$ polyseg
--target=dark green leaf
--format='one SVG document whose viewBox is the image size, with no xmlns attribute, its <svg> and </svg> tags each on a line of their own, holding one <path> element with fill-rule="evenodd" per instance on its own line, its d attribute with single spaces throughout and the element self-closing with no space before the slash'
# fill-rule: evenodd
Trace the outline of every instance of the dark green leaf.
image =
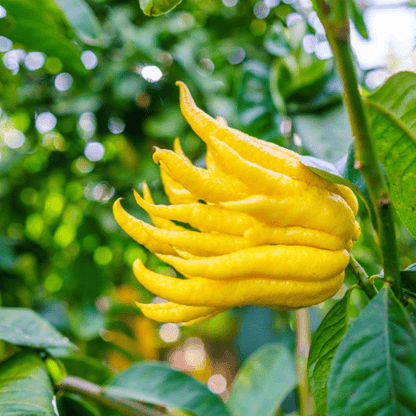
<svg viewBox="0 0 416 416">
<path fill-rule="evenodd" d="M 4 362 L 0 363 L 0 415 L 5 416 L 56 416 L 53 403 L 54 399 L 54 394 L 52 384 L 42 360 L 36 353 L 25 351 L 16 354 Z"/>
<path fill-rule="evenodd" d="M 319 415 L 323 416 L 327 414 L 327 397 L 328 379 L 333 361 L 336 351 L 349 327 L 352 318 L 349 306 L 351 290 L 348 290 L 342 299 L 335 304 L 325 316 L 313 337 L 309 354 L 308 363 L 308 376 L 311 388 Z"/>
<path fill-rule="evenodd" d="M 350 327 L 335 355 L 332 366 L 328 386 L 328 416 L 343 416 L 370 415 L 374 416 L 395 415 L 413 415 L 416 407 L 416 334 L 408 313 L 396 298 L 389 287 L 384 287 L 375 298 L 373 298 L 364 310 Z"/>
<path fill-rule="evenodd" d="M 181 0 L 139 0 L 140 7 L 145 15 L 152 16 L 159 16 L 168 12 L 174 8 L 183 1 Z"/>
<path fill-rule="evenodd" d="M 291 355 L 286 348 L 278 344 L 270 344 L 261 348 L 246 361 L 236 376 L 227 404 L 233 416 L 271 416 L 275 415 L 286 396 L 296 387 L 297 379 Z"/>
<path fill-rule="evenodd" d="M 350 11 L 350 16 L 357 30 L 363 38 L 368 39 L 369 39 L 369 37 L 365 23 L 363 17 L 363 11 L 360 7 L 360 6 L 356 4 L 355 0 L 348 0 L 348 4 Z"/>
<path fill-rule="evenodd" d="M 58 57 L 66 67 L 80 73 L 85 73 L 86 71 L 80 60 L 81 51 L 70 38 L 68 33 L 68 25 L 61 11 L 54 4 L 44 0 L 36 0 L 29 2 L 22 0 L 2 0 L 2 6 L 7 10 L 7 16 L 2 19 L 3 23 L 0 27 L 0 34 L 9 38 L 14 42 L 22 44 L 30 50 L 35 51 L 40 51 L 51 57 Z M 5 19 L 8 24 L 4 24 Z"/>
<path fill-rule="evenodd" d="M 0 308 L 0 339 L 13 344 L 35 348 L 44 349 L 52 347 L 61 347 L 71 351 L 76 351 L 77 347 L 55 329 L 45 320 L 32 310 L 25 308 Z"/>
<path fill-rule="evenodd" d="M 390 188 L 390 194 L 399 215 L 403 223 L 416 238 L 416 194 L 415 190 L 416 174 L 416 124 L 415 120 L 416 110 L 416 74 L 409 72 L 402 72 L 393 76 L 378 90 L 367 97 L 365 101 L 367 105 L 369 122 L 374 143 L 378 156 L 385 169 Z"/>
<path fill-rule="evenodd" d="M 112 396 L 147 402 L 164 406 L 178 408 L 193 412 L 199 416 L 228 416 L 229 413 L 221 400 L 217 395 L 213 393 L 204 385 L 192 377 L 176 370 L 160 362 L 145 362 L 135 364 L 117 376 L 109 383 L 105 389 L 105 393 Z"/>
<path fill-rule="evenodd" d="M 58 408 L 60 416 L 100 416 L 104 415 L 97 409 L 97 407 L 81 397 L 73 394 L 67 393 L 58 398 Z"/>
<path fill-rule="evenodd" d="M 82 41 L 88 44 L 96 44 L 100 42 L 101 30 L 99 21 L 90 7 L 84 0 L 54 0 L 59 6 L 65 15 L 69 22 L 73 27 Z"/>
<path fill-rule="evenodd" d="M 94 359 L 90 357 L 82 356 L 80 357 L 76 355 L 74 356 L 61 358 L 62 363 L 65 365 L 67 373 L 72 376 L 80 377 L 89 381 L 93 383 L 101 385 L 107 382 L 111 378 L 112 374 L 109 369 L 105 366 L 98 360 Z"/>
</svg>

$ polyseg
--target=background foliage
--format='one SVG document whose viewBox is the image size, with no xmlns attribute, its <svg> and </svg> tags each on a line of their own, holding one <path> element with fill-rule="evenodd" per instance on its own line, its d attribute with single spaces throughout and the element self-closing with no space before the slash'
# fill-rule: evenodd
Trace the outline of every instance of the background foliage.
<svg viewBox="0 0 416 416">
<path fill-rule="evenodd" d="M 28 407 L 23 414 L 53 415 L 57 407 L 62 415 L 110 415 L 109 411 L 70 392 L 60 393 L 55 401 L 52 381 L 60 381 L 65 373 L 102 385 L 112 379 L 106 388 L 109 395 L 156 404 L 155 411 L 178 408 L 201 415 L 242 414 L 251 405 L 250 416 L 295 412 L 297 407 L 294 391 L 297 381 L 292 361 L 295 354 L 294 314 L 249 307 L 224 313 L 209 322 L 185 329 L 169 324 L 160 325 L 143 317 L 133 302 L 151 300 L 153 296 L 137 283 L 131 271 L 132 262 L 140 257 L 151 270 L 169 272 L 164 264 L 125 235 L 113 220 L 111 206 L 116 197 L 125 197 L 127 210 L 139 218 L 147 219 L 134 203 L 131 190 L 147 180 L 158 202 L 164 202 L 157 166 L 152 160 L 152 146 L 172 148 L 174 138 L 180 135 L 185 152 L 195 161 L 205 152 L 201 141 L 192 133 L 180 114 L 176 79 L 188 83 L 198 104 L 213 116 L 222 115 L 230 125 L 252 135 L 334 163 L 347 155 L 352 139 L 340 92 L 341 86 L 331 57 L 314 52 L 327 43 L 315 14 L 307 2 L 186 0 L 169 13 L 156 18 L 147 16 L 154 2 L 131 0 L 0 0 L 0 47 L 3 62 L 0 66 L 0 340 L 0 376 L 29 375 L 16 388 L 32 390 L 31 397 L 10 397 L 17 403 L 29 401 L 39 413 Z M 369 215 L 362 204 L 359 215 L 363 233 L 352 252 L 371 276 L 380 273 L 381 266 Z M 409 210 L 411 177 L 403 184 L 393 157 L 385 169 L 398 173 L 392 189 L 405 206 L 397 209 L 410 230 L 414 230 L 414 216 Z M 399 231 L 400 262 L 403 269 L 416 261 L 416 242 L 402 225 Z M 414 123 L 387 125 L 386 119 L 372 127 L 402 137 L 404 149 L 413 136 Z M 380 117 L 380 101 L 400 118 L 409 108 L 397 108 L 377 93 L 368 97 L 369 119 Z M 344 295 L 352 299 L 352 312 L 340 303 L 345 329 L 367 302 L 357 290 Z M 312 331 L 316 330 L 335 299 L 310 309 Z M 360 34 L 367 36 L 360 7 L 351 1 L 352 15 Z M 161 360 L 207 384 L 211 390 L 161 364 L 150 364 L 148 360 Z M 379 147 L 382 162 L 399 142 L 384 140 Z M 202 399 L 198 402 L 176 392 L 180 383 Z M 0 414 L 10 413 L 9 398 L 0 394 Z M 370 89 L 365 81 L 370 70 L 358 70 L 364 94 Z M 29 384 L 32 376 L 43 382 L 44 390 L 39 392 Z M 336 392 L 343 381 L 342 375 L 329 386 Z M 49 359 L 20 346 L 47 351 Z M 213 392 L 229 400 L 228 411 Z M 161 2 L 162 12 L 179 2 Z M 139 382 L 149 372 L 154 385 Z M 354 280 L 350 274 L 339 300 Z M 174 382 L 176 395 L 162 389 Z M 387 292 L 377 302 L 393 302 Z M 347 178 L 353 171 L 338 163 Z M 258 365 L 268 368 L 267 374 L 257 374 Z M 398 78 L 390 87 L 392 92 L 401 84 Z M 259 391 L 246 387 L 249 379 Z M 232 389 L 230 385 L 245 360 Z M 403 169 L 415 164 L 411 158 Z"/>
</svg>

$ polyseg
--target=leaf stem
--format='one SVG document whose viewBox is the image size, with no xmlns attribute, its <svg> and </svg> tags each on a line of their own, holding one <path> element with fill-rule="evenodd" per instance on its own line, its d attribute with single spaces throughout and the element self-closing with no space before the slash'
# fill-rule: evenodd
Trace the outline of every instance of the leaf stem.
<svg viewBox="0 0 416 416">
<path fill-rule="evenodd" d="M 377 291 L 374 285 L 370 282 L 369 277 L 363 268 L 354 257 L 350 253 L 350 261 L 348 266 L 351 271 L 356 277 L 359 282 L 359 284 L 362 289 L 366 294 L 369 299 L 371 299 L 377 295 Z"/>
<path fill-rule="evenodd" d="M 402 301 L 403 295 L 401 282 L 392 203 L 388 193 L 387 186 L 380 168 L 372 142 L 359 89 L 349 42 L 350 38 L 350 26 L 346 9 L 346 0 L 331 0 L 330 4 L 320 0 L 315 0 L 316 11 L 323 25 L 337 65 L 343 87 L 343 98 L 348 113 L 353 136 L 355 140 L 355 167 L 363 176 L 366 182 L 372 204 L 375 210 L 377 227 L 376 231 L 379 237 L 384 273 L 396 296 Z"/>
<path fill-rule="evenodd" d="M 125 399 L 111 397 L 105 394 L 104 390 L 102 387 L 87 381 L 81 378 L 71 376 L 67 376 L 55 387 L 61 391 L 65 391 L 75 393 L 85 397 L 94 402 L 105 406 L 128 416 L 164 416 L 164 414 L 158 411 L 149 408 L 142 404 L 141 403 Z"/>
</svg>

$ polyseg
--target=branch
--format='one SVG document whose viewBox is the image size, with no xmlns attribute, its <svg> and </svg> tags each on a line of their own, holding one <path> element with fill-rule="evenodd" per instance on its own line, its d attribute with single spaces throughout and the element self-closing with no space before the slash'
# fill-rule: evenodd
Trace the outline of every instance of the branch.
<svg viewBox="0 0 416 416">
<path fill-rule="evenodd" d="M 359 282 L 361 288 L 366 294 L 369 299 L 371 299 L 377 295 L 377 291 L 374 285 L 370 282 L 367 274 L 363 268 L 350 253 L 350 261 L 348 266 L 351 271 L 356 277 Z"/>
<path fill-rule="evenodd" d="M 68 376 L 55 387 L 59 390 L 75 393 L 85 397 L 98 404 L 100 404 L 110 408 L 128 416 L 164 416 L 164 414 L 158 411 L 149 408 L 142 404 L 141 403 L 125 399 L 119 399 L 105 395 L 104 389 L 102 387 L 77 377 Z"/>
<path fill-rule="evenodd" d="M 343 87 L 343 98 L 348 114 L 353 136 L 355 140 L 355 154 L 356 158 L 355 167 L 363 176 L 366 182 L 372 204 L 375 210 L 378 235 L 382 254 L 384 273 L 398 299 L 403 300 L 403 295 L 401 282 L 392 203 L 388 193 L 387 186 L 380 168 L 371 139 L 363 105 L 359 90 L 349 42 L 350 36 L 350 26 L 346 10 L 346 0 L 331 0 L 330 5 L 320 0 L 315 1 L 316 10 L 323 25 L 337 65 Z"/>
</svg>

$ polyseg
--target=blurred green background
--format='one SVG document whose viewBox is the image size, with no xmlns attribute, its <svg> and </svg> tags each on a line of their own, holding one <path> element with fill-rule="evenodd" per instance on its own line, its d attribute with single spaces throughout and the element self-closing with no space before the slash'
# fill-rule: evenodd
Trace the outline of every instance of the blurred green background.
<svg viewBox="0 0 416 416">
<path fill-rule="evenodd" d="M 139 219 L 149 219 L 133 202 L 132 189 L 140 189 L 140 182 L 147 180 L 157 203 L 168 202 L 163 194 L 157 165 L 152 161 L 152 147 L 172 148 L 174 138 L 180 136 L 185 153 L 197 163 L 203 163 L 204 145 L 191 130 L 180 113 L 176 79 L 188 84 L 198 105 L 213 116 L 222 115 L 230 125 L 251 135 L 334 162 L 346 155 L 352 139 L 340 93 L 340 85 L 325 37 L 308 1 L 184 0 L 174 11 L 156 18 L 143 15 L 137 0 L 55 0 L 0 0 L 0 115 L 0 306 L 32 307 L 81 348 L 78 356 L 98 360 L 111 371 L 121 371 L 137 360 L 163 360 L 205 382 L 224 397 L 242 361 L 264 344 L 275 340 L 294 350 L 293 315 L 252 307 L 226 312 L 212 320 L 188 329 L 144 319 L 134 301 L 150 302 L 154 297 L 135 280 L 130 266 L 139 257 L 155 272 L 167 267 L 121 231 L 112 216 L 112 204 L 118 196 L 125 198 L 124 207 Z M 379 258 L 368 218 L 361 210 L 363 234 L 353 252 L 371 275 L 380 272 Z M 393 51 L 386 69 L 357 67 L 364 94 L 398 66 Z M 403 228 L 400 233 L 401 260 L 403 268 L 416 261 L 416 243 Z M 331 305 L 330 301 L 310 309 L 313 330 Z M 358 4 L 355 24 L 363 37 L 367 35 Z M 0 343 L 0 359 L 11 355 L 14 347 Z M 293 399 L 287 402 L 287 412 L 294 409 Z"/>
</svg>

